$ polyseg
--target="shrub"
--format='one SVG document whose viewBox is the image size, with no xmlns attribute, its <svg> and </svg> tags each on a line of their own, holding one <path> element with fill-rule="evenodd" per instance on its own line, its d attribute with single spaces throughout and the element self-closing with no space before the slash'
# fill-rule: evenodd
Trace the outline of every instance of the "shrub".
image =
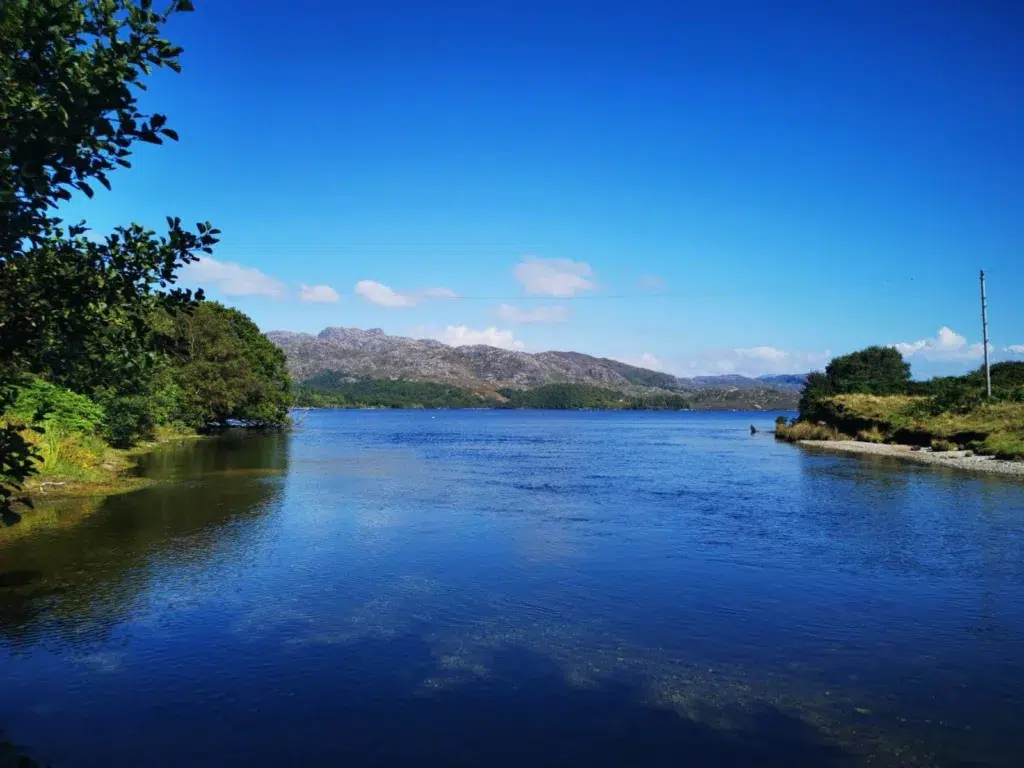
<svg viewBox="0 0 1024 768">
<path fill-rule="evenodd" d="M 958 446 L 954 443 L 950 441 L 942 439 L 935 439 L 931 441 L 931 448 L 933 452 L 947 452 L 957 450 Z"/>
<path fill-rule="evenodd" d="M 103 423 L 104 411 L 102 407 L 87 397 L 81 395 L 38 378 L 32 378 L 19 392 L 9 415 L 27 422 L 42 426 L 46 432 L 95 434 Z"/>
<path fill-rule="evenodd" d="M 114 395 L 104 400 L 107 416 L 103 424 L 103 436 L 112 446 L 122 448 L 130 447 L 140 440 L 150 439 L 154 435 L 157 419 L 153 401 L 145 395 Z"/>
<path fill-rule="evenodd" d="M 890 347 L 873 346 L 850 354 L 834 358 L 826 368 L 825 374 L 836 393 L 900 394 L 906 392 L 910 379 L 910 366 L 904 360 L 900 352 Z"/>
</svg>

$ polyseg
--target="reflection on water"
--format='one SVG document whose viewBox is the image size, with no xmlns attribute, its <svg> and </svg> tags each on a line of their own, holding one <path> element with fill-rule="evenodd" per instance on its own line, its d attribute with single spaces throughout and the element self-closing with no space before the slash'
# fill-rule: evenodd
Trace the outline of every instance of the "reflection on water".
<svg viewBox="0 0 1024 768">
<path fill-rule="evenodd" d="M 203 442 L 168 446 L 146 457 L 145 471 L 155 477 L 178 477 L 183 483 L 150 487 L 122 495 L 41 504 L 17 526 L 1 530 L 0 627 L 4 644 L 14 648 L 54 640 L 95 642 L 138 609 L 162 567 L 200 568 L 218 554 L 244 551 L 237 538 L 253 535 L 252 526 L 281 495 L 281 476 L 287 471 L 287 444 L 283 435 L 254 439 L 233 435 L 215 443 Z"/>
<path fill-rule="evenodd" d="M 915 467 L 811 454 L 748 433 L 749 422 L 771 424 L 771 415 L 344 412 L 313 412 L 293 435 L 245 436 L 173 446 L 149 458 L 143 471 L 165 482 L 125 496 L 47 506 L 0 534 L 0 662 L 8 676 L 0 692 L 0 723 L 8 737 L 58 766 L 494 764 L 507 765 L 1020 765 L 1022 754 L 1016 738 L 1024 705 L 1024 486 Z"/>
</svg>

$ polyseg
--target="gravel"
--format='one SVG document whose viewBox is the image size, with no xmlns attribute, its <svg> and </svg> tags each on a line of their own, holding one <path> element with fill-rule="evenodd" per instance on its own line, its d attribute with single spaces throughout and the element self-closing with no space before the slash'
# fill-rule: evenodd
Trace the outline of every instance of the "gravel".
<svg viewBox="0 0 1024 768">
<path fill-rule="evenodd" d="M 885 456 L 921 464 L 935 465 L 968 471 L 1013 476 L 1024 478 L 1024 462 L 1001 460 L 986 456 L 968 455 L 966 451 L 934 452 L 926 448 L 916 451 L 911 450 L 910 446 L 869 443 L 849 440 L 839 441 L 805 441 L 799 443 L 804 446 L 829 452 L 863 455 L 867 454 Z"/>
</svg>

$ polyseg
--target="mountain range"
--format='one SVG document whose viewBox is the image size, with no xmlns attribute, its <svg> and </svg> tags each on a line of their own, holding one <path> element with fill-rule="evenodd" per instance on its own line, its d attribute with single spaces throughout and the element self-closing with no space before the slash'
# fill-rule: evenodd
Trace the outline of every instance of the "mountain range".
<svg viewBox="0 0 1024 768">
<path fill-rule="evenodd" d="M 705 393 L 704 399 L 725 407 L 793 407 L 806 375 L 767 376 L 756 378 L 734 375 L 683 378 L 609 359 L 573 352 L 555 351 L 532 353 L 480 345 L 452 347 L 432 339 L 415 339 L 385 334 L 382 330 L 330 327 L 317 334 L 271 331 L 266 335 L 286 353 L 290 373 L 299 384 L 326 371 L 337 372 L 356 378 L 399 379 L 445 383 L 483 392 L 494 392 L 504 387 L 524 388 L 556 383 L 585 384 L 634 393 L 665 391 L 690 394 Z"/>
</svg>

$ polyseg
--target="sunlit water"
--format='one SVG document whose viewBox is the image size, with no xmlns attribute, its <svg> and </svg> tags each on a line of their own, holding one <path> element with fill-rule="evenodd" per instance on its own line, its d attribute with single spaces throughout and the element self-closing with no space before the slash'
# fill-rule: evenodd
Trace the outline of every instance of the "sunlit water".
<svg viewBox="0 0 1024 768">
<path fill-rule="evenodd" d="M 749 432 L 749 423 L 771 428 L 767 414 L 458 412 L 309 412 L 291 435 L 231 437 L 170 448 L 153 456 L 146 472 L 165 481 L 128 495 L 44 506 L 0 534 L 0 731 L 31 754 L 56 766 L 545 765 L 1023 765 L 1024 752 L 1024 484 L 943 472 L 932 468 L 814 454 Z"/>
</svg>

